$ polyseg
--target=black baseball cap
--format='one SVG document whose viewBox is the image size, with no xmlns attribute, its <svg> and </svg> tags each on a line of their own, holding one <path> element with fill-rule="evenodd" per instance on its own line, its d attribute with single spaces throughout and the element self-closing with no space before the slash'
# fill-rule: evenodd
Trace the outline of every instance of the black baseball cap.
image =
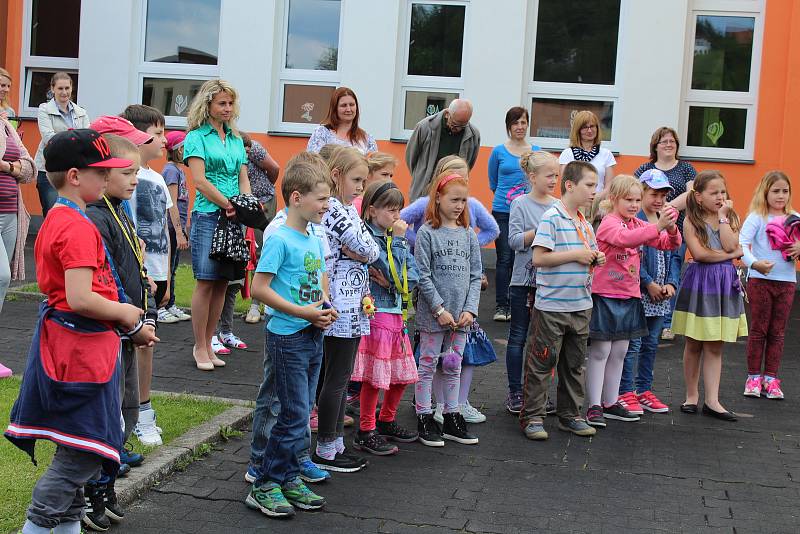
<svg viewBox="0 0 800 534">
<path fill-rule="evenodd" d="M 124 168 L 133 164 L 132 160 L 111 157 L 110 148 L 106 139 L 96 131 L 91 129 L 72 129 L 63 132 L 59 132 L 51 138 L 45 147 L 43 153 L 46 162 L 45 167 L 47 171 L 53 172 L 66 171 L 72 168 L 82 169 L 87 168 Z"/>
</svg>

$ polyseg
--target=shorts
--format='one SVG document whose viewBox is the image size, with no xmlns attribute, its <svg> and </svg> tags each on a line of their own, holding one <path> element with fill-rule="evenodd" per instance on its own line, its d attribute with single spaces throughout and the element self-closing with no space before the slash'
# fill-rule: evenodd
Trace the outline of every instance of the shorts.
<svg viewBox="0 0 800 534">
<path fill-rule="evenodd" d="M 209 258 L 213 235 L 217 225 L 221 211 L 209 212 L 211 213 L 193 212 L 192 216 L 190 230 L 190 238 L 193 276 L 197 280 L 206 280 L 213 281 L 223 279 L 219 274 L 220 268 L 220 262 Z"/>
</svg>

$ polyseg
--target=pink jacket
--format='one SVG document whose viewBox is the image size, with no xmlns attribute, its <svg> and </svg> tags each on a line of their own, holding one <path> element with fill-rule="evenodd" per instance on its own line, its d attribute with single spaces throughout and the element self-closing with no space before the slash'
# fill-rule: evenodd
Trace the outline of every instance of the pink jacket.
<svg viewBox="0 0 800 534">
<path fill-rule="evenodd" d="M 606 254 L 606 264 L 595 268 L 592 286 L 592 293 L 604 296 L 618 298 L 641 298 L 640 279 L 640 247 L 644 245 L 663 250 L 675 250 L 682 244 L 681 233 L 669 234 L 666 230 L 659 232 L 657 225 L 635 218 L 625 221 L 617 213 L 610 213 L 604 217 L 596 233 L 599 250 Z"/>
</svg>

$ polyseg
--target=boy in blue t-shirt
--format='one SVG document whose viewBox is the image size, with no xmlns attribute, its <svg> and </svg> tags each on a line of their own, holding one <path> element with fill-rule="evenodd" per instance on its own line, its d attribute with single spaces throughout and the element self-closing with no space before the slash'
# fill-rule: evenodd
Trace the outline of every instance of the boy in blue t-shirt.
<svg viewBox="0 0 800 534">
<path fill-rule="evenodd" d="M 259 475 L 245 501 L 247 505 L 272 517 L 286 517 L 294 514 L 294 506 L 303 509 L 320 509 L 326 501 L 308 489 L 301 480 L 297 455 L 303 447 L 306 428 L 319 374 L 322 356 L 323 330 L 336 320 L 338 314 L 330 307 L 323 245 L 320 239 L 307 231 L 309 222 L 319 224 L 328 207 L 330 191 L 329 178 L 318 167 L 306 162 L 290 161 L 282 185 L 282 193 L 288 209 L 286 223 L 265 243 L 253 282 L 252 292 L 254 297 L 273 309 L 272 317 L 267 326 L 266 350 L 273 363 L 276 388 L 281 410 L 268 441 Z"/>
</svg>

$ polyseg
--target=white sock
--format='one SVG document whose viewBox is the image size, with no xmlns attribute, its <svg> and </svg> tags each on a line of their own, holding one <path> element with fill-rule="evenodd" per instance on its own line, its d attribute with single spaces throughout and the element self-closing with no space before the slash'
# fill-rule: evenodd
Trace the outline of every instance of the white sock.
<svg viewBox="0 0 800 534">
<path fill-rule="evenodd" d="M 344 446 L 343 436 L 342 438 L 341 436 L 336 438 L 335 442 L 336 451 L 338 454 L 342 454 L 345 450 L 345 444 Z"/>
<path fill-rule="evenodd" d="M 335 440 L 328 442 L 317 442 L 316 451 L 317 455 L 327 460 L 333 460 L 337 452 L 336 448 L 336 444 Z"/>
</svg>

